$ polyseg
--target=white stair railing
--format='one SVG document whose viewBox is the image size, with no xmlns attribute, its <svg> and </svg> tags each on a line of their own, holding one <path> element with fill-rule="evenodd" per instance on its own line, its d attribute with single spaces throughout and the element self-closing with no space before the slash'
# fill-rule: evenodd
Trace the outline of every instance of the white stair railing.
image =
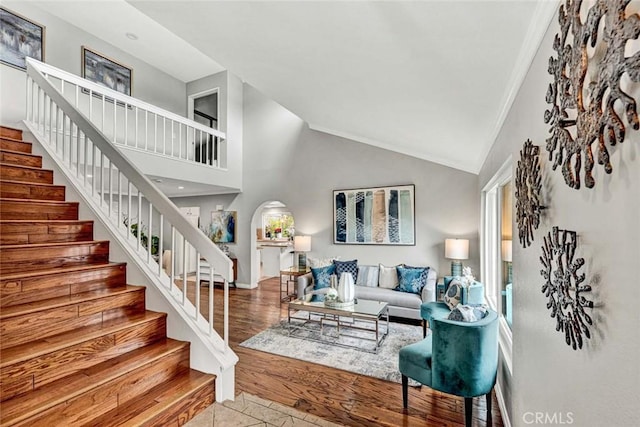
<svg viewBox="0 0 640 427">
<path fill-rule="evenodd" d="M 200 166 L 206 166 L 217 169 L 226 169 L 226 141 L 224 133 L 157 107 L 135 98 L 123 94 L 38 61 L 36 67 L 76 109 L 83 113 L 107 139 L 115 145 L 129 149 L 170 158 Z M 46 114 L 48 110 L 41 113 Z"/>
<path fill-rule="evenodd" d="M 181 315 L 195 332 L 210 344 L 212 353 L 219 354 L 223 364 L 234 365 L 238 359 L 228 346 L 229 282 L 233 280 L 232 262 L 203 232 L 189 222 L 172 202 L 122 154 L 92 121 L 77 108 L 83 95 L 91 101 L 96 95 L 104 107 L 105 102 L 122 103 L 126 110 L 131 105 L 135 109 L 141 108 L 142 102 L 95 85 L 40 62 L 27 58 L 27 117 L 25 122 L 32 133 L 36 136 L 89 206 L 121 240 L 152 281 L 172 303 L 181 310 Z M 201 260 L 210 278 L 219 277 L 223 282 L 222 316 L 218 312 L 219 304 L 215 304 L 212 280 L 206 296 L 202 295 L 200 286 Z M 197 130 L 198 124 L 153 107 L 154 119 L 168 120 Z M 127 120 L 113 121 L 114 134 L 127 134 Z M 162 255 L 166 249 L 171 252 L 169 268 L 163 268 Z M 195 254 L 195 268 L 190 268 L 187 256 L 190 252 Z M 63 91 L 50 80 L 52 76 L 62 80 Z M 74 99 L 70 100 L 63 93 L 75 93 Z M 211 134 L 223 139 L 225 135 L 216 131 Z M 146 111 L 152 111 L 146 103 Z"/>
</svg>

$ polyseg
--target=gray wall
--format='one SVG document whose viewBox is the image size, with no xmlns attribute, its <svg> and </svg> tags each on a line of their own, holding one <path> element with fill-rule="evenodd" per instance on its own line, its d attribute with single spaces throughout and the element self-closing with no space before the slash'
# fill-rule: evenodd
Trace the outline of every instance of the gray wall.
<svg viewBox="0 0 640 427">
<path fill-rule="evenodd" d="M 450 271 L 450 262 L 444 258 L 444 238 L 457 236 L 471 239 L 470 259 L 467 263 L 479 277 L 478 231 L 479 217 L 479 204 L 477 176 L 425 161 L 311 130 L 302 120 L 245 83 L 244 88 L 244 191 L 240 195 L 173 199 L 180 206 L 201 206 L 205 215 L 218 204 L 238 212 L 238 243 L 229 247 L 239 259 L 239 283 L 250 284 L 250 252 L 251 220 L 257 208 L 264 202 L 274 200 L 283 201 L 294 216 L 297 233 L 312 235 L 312 256 L 339 256 L 343 259 L 355 258 L 365 264 L 382 262 L 388 266 L 403 262 L 416 265 L 430 265 L 442 273 Z M 333 219 L 332 190 L 398 184 L 416 184 L 416 246 L 372 246 L 336 245 L 332 243 Z"/>
<path fill-rule="evenodd" d="M 186 116 L 186 84 L 178 80 L 106 42 L 46 12 L 27 2 L 3 1 L 3 6 L 32 20 L 46 27 L 45 48 L 45 62 L 53 66 L 80 76 L 81 72 L 81 46 L 85 46 L 133 68 L 133 75 L 132 93 L 135 97 L 180 115 Z M 0 106 L 0 124 L 17 126 L 25 117 L 25 94 L 26 72 L 4 65 L 0 65 L 0 98 L 3 102 Z"/>
<path fill-rule="evenodd" d="M 524 250 L 516 241 L 513 247 L 513 379 L 509 388 L 512 394 L 512 425 L 526 425 L 525 414 L 535 412 L 562 414 L 566 423 L 570 412 L 575 426 L 640 425 L 637 386 L 640 374 L 637 358 L 640 351 L 640 296 L 636 270 L 640 256 L 640 133 L 628 128 L 625 143 L 610 148 L 613 173 L 608 176 L 598 164 L 594 170 L 596 185 L 593 189 L 572 190 L 565 184 L 560 169 L 553 172 L 545 149 L 548 127 L 542 119 L 546 108 L 545 95 L 552 78 L 547 72 L 549 57 L 553 55 L 552 43 L 559 26 L 555 17 L 500 133 L 480 173 L 480 189 L 484 186 L 509 155 L 513 155 L 514 169 L 523 143 L 528 138 L 541 147 L 543 195 L 549 208 L 535 236 L 532 246 Z M 555 321 L 546 307 L 547 299 L 541 292 L 540 257 L 543 237 L 554 225 L 579 232 L 579 246 L 577 256 L 585 257 L 586 265 L 581 269 L 594 289 L 591 296 L 598 306 L 592 310 L 594 322 L 591 339 L 581 351 L 575 351 L 565 344 L 563 334 L 555 331 Z M 636 100 L 640 99 L 640 84 L 629 84 L 628 79 L 622 85 Z M 628 8 L 635 13 L 640 9 L 640 2 L 633 2 Z M 637 50 L 639 43 L 631 45 Z"/>
</svg>

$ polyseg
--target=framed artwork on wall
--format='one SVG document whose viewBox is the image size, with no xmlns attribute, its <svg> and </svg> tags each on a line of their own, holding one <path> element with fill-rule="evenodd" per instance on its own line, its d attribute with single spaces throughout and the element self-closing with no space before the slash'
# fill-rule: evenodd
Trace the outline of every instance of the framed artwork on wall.
<svg viewBox="0 0 640 427">
<path fill-rule="evenodd" d="M 0 6 L 0 62 L 9 66 L 23 70 L 26 70 L 26 57 L 30 57 L 40 61 L 44 61 L 44 53 L 45 27 L 10 11 Z"/>
<path fill-rule="evenodd" d="M 132 69 L 82 45 L 82 77 L 88 80 L 99 84 L 126 95 L 132 96 Z"/>
<path fill-rule="evenodd" d="M 211 221 L 209 233 L 211 240 L 215 243 L 236 243 L 236 227 L 237 211 L 212 211 L 211 216 Z"/>
<path fill-rule="evenodd" d="M 415 186 L 411 184 L 398 186 L 378 187 L 343 190 L 334 190 L 333 195 L 334 227 L 333 239 L 335 244 L 407 245 L 415 245 Z"/>
</svg>

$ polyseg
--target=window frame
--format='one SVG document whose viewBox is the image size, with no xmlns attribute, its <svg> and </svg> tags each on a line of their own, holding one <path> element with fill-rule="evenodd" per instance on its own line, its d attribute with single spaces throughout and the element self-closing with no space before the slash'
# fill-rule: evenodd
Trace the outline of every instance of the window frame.
<svg viewBox="0 0 640 427">
<path fill-rule="evenodd" d="M 485 297 L 490 307 L 499 314 L 499 342 L 508 370 L 512 374 L 512 328 L 508 324 L 502 310 L 501 285 L 504 281 L 501 251 L 502 231 L 502 217 L 501 213 L 502 199 L 502 187 L 514 178 L 512 156 L 510 155 L 481 191 L 481 231 L 480 235 L 481 243 L 481 275 L 485 288 Z"/>
</svg>

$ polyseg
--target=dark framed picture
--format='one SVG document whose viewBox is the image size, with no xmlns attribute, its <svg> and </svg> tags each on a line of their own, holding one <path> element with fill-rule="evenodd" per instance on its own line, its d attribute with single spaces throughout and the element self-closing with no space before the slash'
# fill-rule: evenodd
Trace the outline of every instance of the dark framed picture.
<svg viewBox="0 0 640 427">
<path fill-rule="evenodd" d="M 404 245 L 415 245 L 415 185 L 402 185 L 400 186 L 376 187 L 345 190 L 337 190 L 333 191 L 334 215 L 334 244 L 341 244 Z"/>
<path fill-rule="evenodd" d="M 19 69 L 26 70 L 26 57 L 30 57 L 40 61 L 44 61 L 44 53 L 45 27 L 2 7 L 0 7 L 0 62 Z"/>
<path fill-rule="evenodd" d="M 132 69 L 82 45 L 82 77 L 88 80 L 102 85 L 111 89 L 129 96 L 132 96 Z"/>
</svg>

